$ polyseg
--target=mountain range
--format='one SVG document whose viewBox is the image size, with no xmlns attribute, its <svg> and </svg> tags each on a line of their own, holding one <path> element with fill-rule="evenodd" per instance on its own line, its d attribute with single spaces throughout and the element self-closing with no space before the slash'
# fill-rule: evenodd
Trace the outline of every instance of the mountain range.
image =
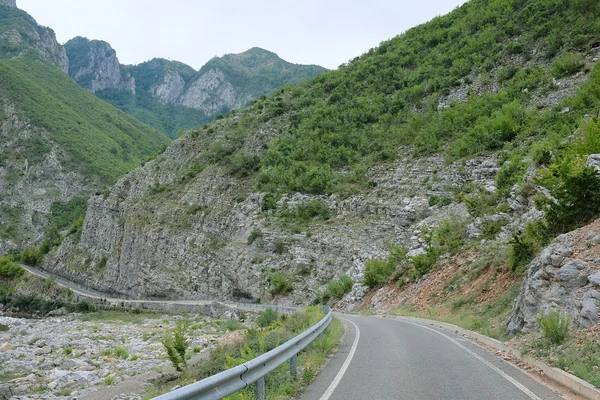
<svg viewBox="0 0 600 400">
<path fill-rule="evenodd" d="M 212 59 L 198 71 L 183 63 L 157 58 L 139 65 L 125 66 L 120 64 L 115 51 L 106 42 L 77 37 L 66 43 L 65 47 L 69 61 L 69 75 L 81 86 L 124 111 L 133 115 L 141 121 L 167 133 L 174 138 L 178 130 L 194 128 L 212 120 L 217 114 L 224 114 L 233 109 L 237 109 L 285 84 L 293 84 L 313 78 L 326 70 L 322 67 L 311 65 L 297 65 L 286 62 L 273 53 L 259 48 L 253 48 L 241 54 L 230 54 Z"/>
<path fill-rule="evenodd" d="M 122 66 L 108 43 L 78 38 L 69 41 L 64 47 L 59 44 L 52 29 L 38 25 L 32 17 L 18 8 L 14 0 L 1 0 L 0 10 L 0 252 L 41 244 L 49 227 L 64 231 L 85 214 L 87 198 L 92 194 L 103 192 L 125 174 L 166 148 L 171 138 L 183 130 L 199 126 L 215 118 L 216 114 L 241 106 L 282 84 L 301 80 L 323 71 L 320 67 L 304 67 L 287 63 L 272 53 L 259 49 L 252 49 L 240 55 L 229 55 L 212 61 L 199 72 L 181 63 L 158 59 L 136 66 Z M 211 80 L 210 76 L 218 76 L 218 80 Z"/>
</svg>

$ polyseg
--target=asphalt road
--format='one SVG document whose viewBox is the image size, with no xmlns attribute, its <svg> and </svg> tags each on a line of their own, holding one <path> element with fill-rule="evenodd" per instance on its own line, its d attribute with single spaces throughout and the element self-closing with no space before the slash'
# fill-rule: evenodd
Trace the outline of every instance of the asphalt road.
<svg viewBox="0 0 600 400">
<path fill-rule="evenodd" d="M 305 393 L 301 396 L 300 400 L 401 400 L 555 400 L 562 397 L 520 370 L 479 346 L 448 332 L 402 320 L 341 315 L 340 317 L 346 326 L 346 334 L 340 349 Z"/>
</svg>

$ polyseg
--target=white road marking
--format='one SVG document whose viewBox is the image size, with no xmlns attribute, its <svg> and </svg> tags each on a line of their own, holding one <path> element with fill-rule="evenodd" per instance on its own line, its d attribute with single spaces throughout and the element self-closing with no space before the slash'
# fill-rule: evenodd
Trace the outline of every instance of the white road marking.
<svg viewBox="0 0 600 400">
<path fill-rule="evenodd" d="M 418 326 L 422 328 L 427 329 L 436 333 L 446 338 L 473 356 L 499 374 L 511 383 L 528 396 L 531 400 L 543 400 L 528 389 L 523 385 L 495 366 L 468 348 L 455 340 L 449 336 L 432 328 L 408 321 L 404 320 L 395 320 L 399 322 L 403 322 Z"/>
<path fill-rule="evenodd" d="M 349 353 L 345 361 L 340 370 L 330 385 L 325 392 L 321 397 L 320 400 L 328 400 L 340 382 L 349 366 L 355 353 L 360 337 L 360 330 L 356 324 L 348 319 L 342 318 L 344 320 L 352 324 L 356 331 L 356 335 L 353 344 Z"/>
</svg>

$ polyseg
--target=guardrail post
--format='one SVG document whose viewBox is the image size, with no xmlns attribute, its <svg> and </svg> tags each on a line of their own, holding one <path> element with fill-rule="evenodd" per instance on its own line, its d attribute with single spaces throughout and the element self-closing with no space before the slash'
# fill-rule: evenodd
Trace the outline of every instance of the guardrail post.
<svg viewBox="0 0 600 400">
<path fill-rule="evenodd" d="M 265 400 L 265 380 L 263 376 L 256 381 L 256 399 L 259 400 Z"/>
<path fill-rule="evenodd" d="M 318 336 L 319 341 L 320 340 L 323 340 L 324 334 L 322 331 Z"/>
<path fill-rule="evenodd" d="M 293 379 L 296 379 L 297 377 L 297 354 L 295 354 L 290 360 L 290 373 Z"/>
</svg>

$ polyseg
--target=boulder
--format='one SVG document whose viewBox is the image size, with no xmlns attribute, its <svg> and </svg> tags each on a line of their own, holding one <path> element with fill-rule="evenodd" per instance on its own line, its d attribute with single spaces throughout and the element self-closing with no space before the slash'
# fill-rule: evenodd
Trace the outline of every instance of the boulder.
<svg viewBox="0 0 600 400">
<path fill-rule="evenodd" d="M 600 299 L 600 293 L 595 290 L 588 290 L 583 296 L 582 305 L 582 309 L 580 315 L 579 324 L 584 328 L 590 328 L 598 323 L 600 319 L 598 315 L 597 301 Z"/>
</svg>

